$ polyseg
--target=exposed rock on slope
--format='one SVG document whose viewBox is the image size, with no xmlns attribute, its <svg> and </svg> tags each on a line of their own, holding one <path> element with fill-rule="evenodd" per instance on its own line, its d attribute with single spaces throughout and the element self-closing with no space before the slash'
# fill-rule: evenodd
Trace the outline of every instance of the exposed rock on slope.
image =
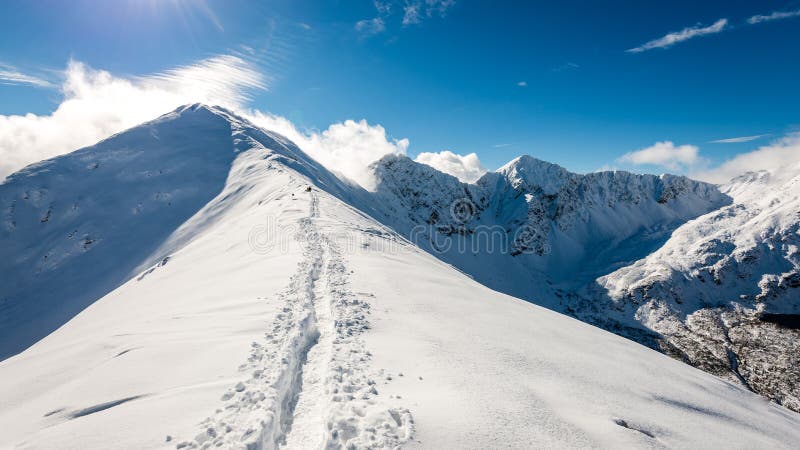
<svg viewBox="0 0 800 450">
<path fill-rule="evenodd" d="M 740 381 L 751 389 L 776 400 L 795 410 L 800 410 L 800 332 L 796 323 L 800 309 L 800 168 L 790 167 L 778 172 L 750 173 L 733 180 L 722 189 L 734 198 L 733 204 L 701 217 L 678 228 L 662 248 L 638 262 L 599 279 L 598 283 L 607 290 L 614 306 L 631 311 L 638 322 L 662 335 L 665 350 L 705 370 Z"/>
</svg>

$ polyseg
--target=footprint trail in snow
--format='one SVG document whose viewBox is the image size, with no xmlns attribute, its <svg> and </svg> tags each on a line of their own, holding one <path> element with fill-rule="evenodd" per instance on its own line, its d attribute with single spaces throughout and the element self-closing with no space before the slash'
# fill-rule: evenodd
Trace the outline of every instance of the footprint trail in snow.
<svg viewBox="0 0 800 450">
<path fill-rule="evenodd" d="M 176 448 L 235 448 L 258 449 L 287 448 L 394 448 L 409 440 L 413 432 L 413 418 L 407 409 L 390 408 L 380 402 L 375 380 L 379 374 L 369 368 L 370 356 L 360 335 L 368 326 L 369 305 L 351 292 L 344 258 L 333 240 L 321 232 L 317 222 L 320 216 L 320 202 L 316 191 L 309 192 L 309 216 L 300 220 L 295 239 L 304 246 L 303 258 L 287 289 L 277 297 L 284 304 L 261 342 L 254 342 L 247 362 L 239 368 L 246 377 L 222 395 L 224 405 L 202 422 L 199 434 L 192 440 L 179 442 Z"/>
</svg>

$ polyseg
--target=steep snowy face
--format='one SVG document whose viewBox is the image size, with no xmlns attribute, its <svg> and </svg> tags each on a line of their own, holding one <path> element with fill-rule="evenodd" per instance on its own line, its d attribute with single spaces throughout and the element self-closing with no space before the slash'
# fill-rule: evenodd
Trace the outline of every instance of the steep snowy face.
<svg viewBox="0 0 800 450">
<path fill-rule="evenodd" d="M 666 175 L 659 177 L 651 175 L 638 175 L 620 171 L 592 173 L 587 175 L 572 174 L 560 167 L 528 157 L 521 157 L 501 169 L 498 175 L 484 177 L 478 184 L 493 186 L 493 200 L 499 211 L 516 211 L 519 197 L 526 201 L 526 215 L 523 219 L 510 217 L 512 221 L 533 230 L 535 237 L 529 246 L 518 246 L 517 251 L 547 257 L 552 270 L 573 272 L 578 269 L 596 268 L 601 272 L 618 260 L 618 256 L 607 250 L 617 248 L 617 243 L 643 233 L 664 232 L 689 219 L 718 207 L 730 200 L 713 186 L 681 177 Z M 606 254 L 598 254 L 598 249 L 605 249 Z"/>
<path fill-rule="evenodd" d="M 253 169 L 235 162 L 256 156 L 267 164 L 280 164 L 312 177 L 334 193 L 351 192 L 349 188 L 284 138 L 257 128 L 221 108 L 191 105 L 112 137 L 90 147 L 30 166 L 10 176 L 0 187 L 0 271 L 7 282 L 0 283 L 0 360 L 17 353 L 48 334 L 90 304 L 132 276 L 140 267 L 153 264 L 155 250 L 185 222 L 221 192 L 230 174 L 240 178 Z"/>
<path fill-rule="evenodd" d="M 0 272 L 8 282 L 0 283 L 0 360 L 20 351 L 53 330 L 92 301 L 117 286 L 177 227 L 220 192 L 237 151 L 232 143 L 230 123 L 207 109 L 186 108 L 74 153 L 32 165 L 10 176 L 0 187 L 0 206 L 3 212 L 0 234 Z"/>
<path fill-rule="evenodd" d="M 734 203 L 690 222 L 678 228 L 662 248 L 634 264 L 598 279 L 615 307 L 629 310 L 641 324 L 663 335 L 665 349 L 699 367 L 733 379 L 796 410 L 800 410 L 800 334 L 797 322 L 800 312 L 800 170 L 789 168 L 777 173 L 762 172 L 744 174 L 721 188 L 734 197 Z"/>
</svg>

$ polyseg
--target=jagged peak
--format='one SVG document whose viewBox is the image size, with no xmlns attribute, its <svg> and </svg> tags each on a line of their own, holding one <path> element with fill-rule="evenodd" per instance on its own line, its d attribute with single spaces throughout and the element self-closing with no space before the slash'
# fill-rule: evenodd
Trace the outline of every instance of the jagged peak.
<svg viewBox="0 0 800 450">
<path fill-rule="evenodd" d="M 423 163 L 415 161 L 406 155 L 397 153 L 391 153 L 384 156 L 370 165 L 370 170 L 375 177 L 378 184 L 385 182 L 387 178 L 403 178 L 410 182 L 419 182 L 426 179 L 429 180 L 433 179 L 438 180 L 438 184 L 455 186 L 465 184 L 456 177 Z"/>
<path fill-rule="evenodd" d="M 374 168 L 381 166 L 385 166 L 396 162 L 413 163 L 415 162 L 406 155 L 397 153 L 388 153 L 383 156 L 369 165 Z"/>
<path fill-rule="evenodd" d="M 579 176 L 558 165 L 527 155 L 521 155 L 497 170 L 497 173 L 509 180 L 514 188 L 519 188 L 525 186 L 539 186 L 545 193 L 552 193 L 556 192 L 569 180 Z"/>
<path fill-rule="evenodd" d="M 527 154 L 523 154 L 513 159 L 503 166 L 496 170 L 500 173 L 507 173 L 513 170 L 521 171 L 542 170 L 547 170 L 560 171 L 566 173 L 571 173 L 568 170 L 557 164 L 542 160 Z"/>
</svg>

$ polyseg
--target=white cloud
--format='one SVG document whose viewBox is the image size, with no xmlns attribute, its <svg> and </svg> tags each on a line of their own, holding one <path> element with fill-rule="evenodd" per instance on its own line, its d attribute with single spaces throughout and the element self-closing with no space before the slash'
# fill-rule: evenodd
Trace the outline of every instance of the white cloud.
<svg viewBox="0 0 800 450">
<path fill-rule="evenodd" d="M 693 27 L 689 27 L 677 32 L 672 32 L 660 38 L 648 42 L 638 47 L 627 50 L 630 53 L 638 53 L 657 48 L 667 48 L 675 44 L 697 37 L 718 33 L 722 31 L 727 27 L 728 23 L 727 19 L 720 19 L 713 24 L 705 27 L 698 25 Z"/>
<path fill-rule="evenodd" d="M 449 9 L 455 5 L 455 0 L 407 0 L 403 8 L 404 13 L 402 23 L 405 26 L 423 23 L 423 20 L 437 16 L 442 18 L 445 17 Z"/>
<path fill-rule="evenodd" d="M 421 15 L 420 10 L 422 5 L 418 3 L 412 3 L 404 6 L 404 15 L 402 21 L 402 23 L 404 26 L 421 23 Z"/>
<path fill-rule="evenodd" d="M 92 144 L 110 135 L 151 119 L 187 103 L 201 102 L 239 109 L 249 98 L 249 93 L 255 89 L 267 89 L 267 79 L 251 64 L 237 56 L 221 55 L 149 76 L 128 78 L 116 77 L 105 71 L 93 69 L 77 61 L 69 61 L 61 88 L 63 100 L 50 115 L 0 115 L 0 179 L 30 163 L 56 156 Z"/>
<path fill-rule="evenodd" d="M 383 19 L 378 17 L 371 19 L 366 19 L 358 21 L 355 25 L 355 29 L 360 32 L 364 35 L 368 36 L 378 34 L 385 31 L 385 25 Z"/>
<path fill-rule="evenodd" d="M 378 0 L 373 0 L 373 4 L 377 11 L 381 15 L 387 15 L 391 13 L 393 8 L 392 2 L 388 0 L 384 1 Z"/>
<path fill-rule="evenodd" d="M 783 137 L 754 151 L 738 155 L 712 170 L 691 172 L 690 176 L 702 180 L 717 183 L 723 183 L 748 171 L 766 170 L 779 173 L 784 170 L 797 172 L 800 167 L 800 131 Z"/>
<path fill-rule="evenodd" d="M 554 72 L 561 72 L 575 69 L 580 68 L 580 65 L 576 63 L 572 62 L 568 62 L 566 63 L 555 67 L 551 69 Z"/>
<path fill-rule="evenodd" d="M 437 16 L 441 18 L 445 17 L 449 9 L 455 5 L 455 0 L 402 0 L 373 0 L 373 4 L 377 13 L 377 17 L 358 21 L 355 26 L 356 30 L 365 35 L 372 35 L 380 33 L 386 30 L 387 21 L 396 15 L 396 13 L 402 11 L 402 18 L 401 22 L 404 27 L 412 25 L 418 25 L 426 20 Z"/>
<path fill-rule="evenodd" d="M 0 63 L 0 84 L 15 85 L 27 85 L 46 88 L 53 87 L 53 84 L 49 81 L 43 78 L 28 74 L 23 73 L 13 66 L 4 63 Z"/>
<path fill-rule="evenodd" d="M 463 156 L 454 153 L 450 151 L 445 150 L 437 153 L 426 152 L 421 153 L 416 157 L 415 161 L 428 165 L 440 171 L 454 176 L 464 182 L 473 183 L 486 173 L 486 169 L 482 166 L 478 157 L 474 152 Z"/>
<path fill-rule="evenodd" d="M 796 10 L 792 11 L 779 11 L 773 12 L 767 15 L 755 15 L 747 19 L 748 24 L 757 24 L 759 23 L 777 20 L 791 18 L 800 16 L 800 10 Z"/>
<path fill-rule="evenodd" d="M 667 141 L 662 142 L 658 142 L 651 146 L 637 151 L 627 153 L 618 159 L 618 162 L 639 165 L 650 165 L 662 167 L 674 171 L 690 168 L 703 161 L 699 156 L 699 150 L 697 146 L 691 145 L 685 145 L 675 146 L 673 142 Z"/>
<path fill-rule="evenodd" d="M 763 137 L 769 136 L 769 134 L 763 134 L 759 135 L 747 136 L 729 138 L 710 141 L 710 143 L 739 143 L 748 142 L 759 139 Z"/>
<path fill-rule="evenodd" d="M 425 0 L 426 8 L 426 13 L 428 17 L 432 17 L 434 14 L 438 14 L 440 18 L 441 17 L 445 17 L 449 9 L 455 5 L 456 1 L 454 0 Z"/>
<path fill-rule="evenodd" d="M 367 166 L 384 155 L 391 153 L 406 154 L 409 143 L 407 139 L 390 139 L 381 125 L 369 125 L 365 120 L 357 121 L 350 120 L 332 125 L 322 132 L 301 132 L 285 118 L 246 108 L 253 91 L 267 89 L 267 77 L 259 72 L 254 64 L 236 56 L 220 55 L 188 65 L 147 76 L 125 78 L 100 70 L 96 70 L 76 61 L 69 61 L 62 87 L 63 100 L 51 115 L 0 116 L 0 179 L 28 164 L 59 155 L 93 144 L 102 139 L 156 117 L 185 104 L 198 102 L 222 106 L 236 111 L 256 124 L 285 135 L 311 156 L 331 169 L 369 187 L 372 181 L 367 172 Z"/>
<path fill-rule="evenodd" d="M 519 81 L 517 84 L 517 86 L 522 87 L 527 87 L 527 82 L 525 81 Z"/>
<path fill-rule="evenodd" d="M 286 136 L 308 154 L 331 170 L 352 179 L 368 189 L 374 188 L 374 181 L 367 168 L 369 164 L 388 154 L 406 154 L 409 143 L 408 139 L 392 139 L 388 137 L 384 128 L 379 125 L 370 125 L 364 120 L 357 121 L 351 120 L 331 125 L 323 132 L 305 132 L 298 130 L 294 124 L 282 117 L 258 111 L 251 111 L 244 115 L 255 124 Z"/>
</svg>

